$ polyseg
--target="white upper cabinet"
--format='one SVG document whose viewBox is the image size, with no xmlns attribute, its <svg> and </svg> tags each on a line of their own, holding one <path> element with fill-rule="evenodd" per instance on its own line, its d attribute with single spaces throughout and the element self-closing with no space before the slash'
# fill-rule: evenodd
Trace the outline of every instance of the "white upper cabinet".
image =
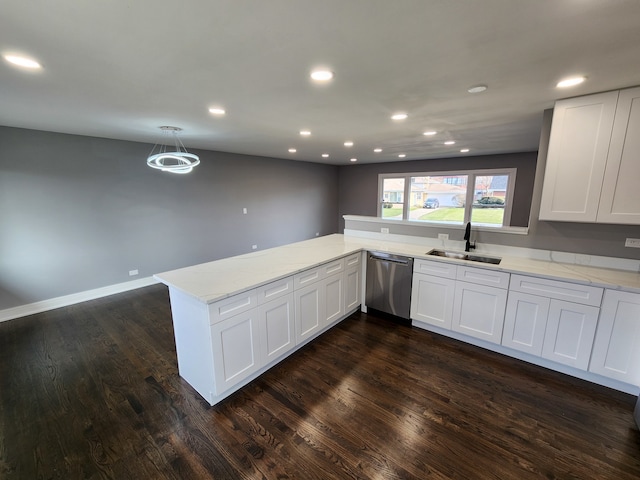
<svg viewBox="0 0 640 480">
<path fill-rule="evenodd" d="M 596 221 L 603 179 L 614 119 L 618 93 L 615 91 L 558 101 L 555 105 L 548 151 L 539 218 L 545 220 L 588 222 Z"/>
<path fill-rule="evenodd" d="M 640 153 L 640 87 L 557 101 L 555 105 L 539 217 L 542 220 L 628 224 L 640 224 L 640 164 L 637 160 Z"/>
<path fill-rule="evenodd" d="M 604 177 L 601 197 L 597 218 L 597 222 L 624 224 L 640 224 L 640 87 L 621 91 L 618 100 L 610 147 Z"/>
</svg>

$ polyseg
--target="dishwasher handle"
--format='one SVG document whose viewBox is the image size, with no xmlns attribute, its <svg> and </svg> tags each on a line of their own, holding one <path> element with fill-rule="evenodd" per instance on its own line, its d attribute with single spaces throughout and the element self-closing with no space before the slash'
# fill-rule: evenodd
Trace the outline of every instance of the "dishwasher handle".
<svg viewBox="0 0 640 480">
<path fill-rule="evenodd" d="M 369 258 L 370 260 L 387 262 L 397 264 L 404 266 L 410 266 L 410 261 L 408 260 L 382 257 L 371 254 L 370 253 Z"/>
</svg>

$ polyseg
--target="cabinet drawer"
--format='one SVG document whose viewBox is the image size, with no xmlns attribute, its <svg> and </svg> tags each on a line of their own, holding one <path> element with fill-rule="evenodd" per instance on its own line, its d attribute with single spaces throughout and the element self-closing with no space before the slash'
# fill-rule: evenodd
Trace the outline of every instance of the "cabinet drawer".
<svg viewBox="0 0 640 480">
<path fill-rule="evenodd" d="M 299 273 L 294 276 L 294 289 L 298 289 L 316 282 L 336 273 L 344 271 L 345 265 L 345 259 L 344 257 L 337 260 L 330 262 L 324 264 Z"/>
<path fill-rule="evenodd" d="M 456 272 L 456 279 L 459 280 L 477 284 L 496 287 L 506 289 L 509 287 L 509 280 L 510 274 L 508 273 L 464 266 L 458 265 Z"/>
<path fill-rule="evenodd" d="M 294 289 L 297 290 L 298 289 L 314 283 L 322 279 L 323 278 L 322 271 L 321 267 L 315 267 L 297 274 L 294 277 Z"/>
<path fill-rule="evenodd" d="M 324 278 L 331 275 L 344 271 L 345 267 L 345 259 L 344 257 L 337 260 L 324 264 L 319 267 L 321 269 L 323 277 Z"/>
<path fill-rule="evenodd" d="M 361 259 L 362 255 L 360 251 L 358 253 L 350 255 L 346 257 L 344 257 L 345 264 L 345 268 L 351 267 L 355 265 L 359 265 L 361 263 Z"/>
<path fill-rule="evenodd" d="M 293 292 L 294 278 L 292 277 L 288 277 L 283 279 L 264 285 L 256 289 L 258 306 L 285 295 Z"/>
<path fill-rule="evenodd" d="M 567 282 L 551 280 L 514 274 L 511 278 L 510 290 L 537 295 L 554 299 L 563 300 L 581 304 L 599 307 L 601 303 L 603 292 L 602 288 L 576 284 Z"/>
<path fill-rule="evenodd" d="M 213 303 L 209 305 L 209 310 L 210 324 L 212 325 L 238 314 L 245 312 L 253 308 L 257 307 L 257 299 L 256 290 L 254 289 Z"/>
<path fill-rule="evenodd" d="M 415 259 L 414 264 L 414 273 L 419 273 L 452 279 L 456 279 L 456 265 L 452 263 L 425 260 L 421 259 Z"/>
</svg>

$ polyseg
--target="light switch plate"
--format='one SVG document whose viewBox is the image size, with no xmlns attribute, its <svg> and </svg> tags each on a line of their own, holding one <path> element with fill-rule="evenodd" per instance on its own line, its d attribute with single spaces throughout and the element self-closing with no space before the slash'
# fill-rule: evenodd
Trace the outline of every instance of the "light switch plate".
<svg viewBox="0 0 640 480">
<path fill-rule="evenodd" d="M 640 248 L 640 239 L 634 238 L 627 238 L 625 242 L 625 247 L 638 248 Z"/>
</svg>

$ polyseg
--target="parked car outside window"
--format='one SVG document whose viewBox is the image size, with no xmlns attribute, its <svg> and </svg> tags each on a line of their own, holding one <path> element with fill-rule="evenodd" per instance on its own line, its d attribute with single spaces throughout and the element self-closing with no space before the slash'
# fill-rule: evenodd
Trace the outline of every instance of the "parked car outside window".
<svg viewBox="0 0 640 480">
<path fill-rule="evenodd" d="M 439 206 L 439 200 L 436 198 L 427 198 L 425 202 L 424 203 L 424 208 L 431 209 L 438 208 Z"/>
</svg>

